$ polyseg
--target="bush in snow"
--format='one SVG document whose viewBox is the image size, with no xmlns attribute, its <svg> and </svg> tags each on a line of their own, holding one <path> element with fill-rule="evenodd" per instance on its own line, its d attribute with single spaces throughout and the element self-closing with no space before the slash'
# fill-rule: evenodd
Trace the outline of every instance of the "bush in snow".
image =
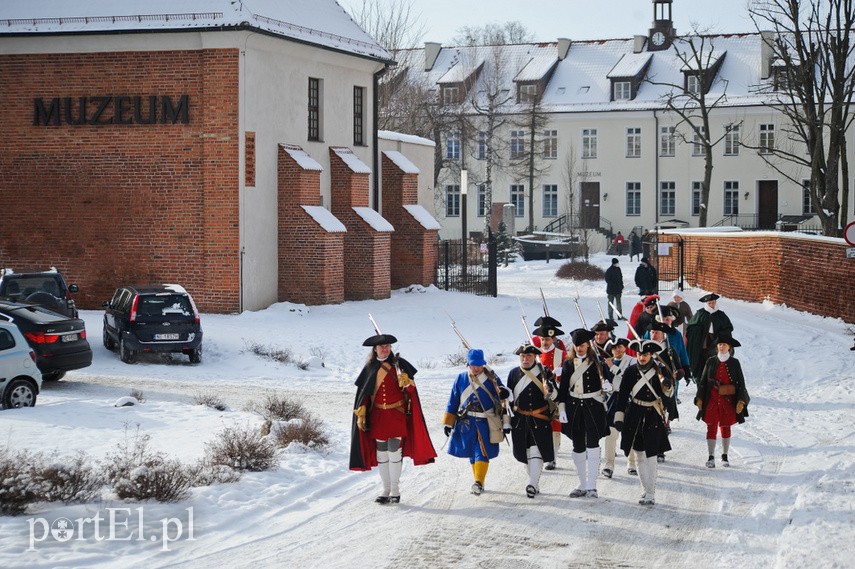
<svg viewBox="0 0 855 569">
<path fill-rule="evenodd" d="M 455 367 L 466 366 L 468 363 L 468 358 L 467 351 L 463 349 L 460 351 L 446 356 L 445 361 L 447 365 L 451 367 Z"/>
<path fill-rule="evenodd" d="M 329 438 L 323 430 L 323 424 L 321 420 L 307 413 L 304 417 L 293 419 L 289 421 L 282 421 L 274 422 L 270 428 L 270 432 L 275 438 L 276 444 L 280 447 L 286 447 L 293 442 L 296 442 L 312 448 L 321 449 L 325 447 L 330 443 Z"/>
<path fill-rule="evenodd" d="M 194 470 L 177 460 L 169 459 L 162 453 L 152 451 L 149 447 L 150 435 L 140 435 L 138 428 L 136 432 L 131 438 L 126 429 L 124 441 L 119 443 L 113 453 L 107 455 L 104 462 L 104 471 L 116 494 L 120 499 L 139 500 L 153 499 L 162 502 L 175 502 L 186 498 L 194 479 Z"/>
<path fill-rule="evenodd" d="M 224 465 L 238 470 L 263 471 L 272 468 L 276 463 L 276 447 L 267 438 L 261 438 L 255 429 L 236 427 L 226 427 L 215 440 L 207 444 L 205 461 L 213 465 Z"/>
<path fill-rule="evenodd" d="M 275 393 L 268 393 L 262 402 L 252 402 L 246 406 L 246 410 L 257 414 L 267 421 L 288 421 L 292 419 L 305 417 L 308 413 L 301 403 Z"/>
<path fill-rule="evenodd" d="M 219 464 L 211 464 L 206 460 L 202 460 L 193 468 L 194 486 L 208 486 L 216 484 L 222 484 L 238 482 L 242 476 L 242 472 L 225 465 Z"/>
<path fill-rule="evenodd" d="M 102 488 L 105 484 L 104 475 L 100 470 L 92 466 L 92 460 L 80 450 L 67 464 L 56 463 L 38 466 L 36 476 L 40 479 L 43 491 L 43 499 L 47 501 L 60 501 L 65 503 L 88 502 L 98 497 Z"/>
<path fill-rule="evenodd" d="M 210 392 L 197 392 L 192 398 L 194 403 L 198 405 L 203 405 L 219 411 L 226 411 L 228 407 L 217 394 Z"/>
<path fill-rule="evenodd" d="M 12 454 L 7 447 L 0 448 L 0 515 L 16 515 L 23 514 L 31 504 L 42 500 L 43 487 L 37 475 L 37 457 L 25 451 Z"/>
<path fill-rule="evenodd" d="M 576 261 L 563 264 L 556 273 L 557 277 L 566 279 L 602 281 L 605 276 L 604 270 L 599 267 L 590 264 L 586 262 L 574 262 Z"/>
<path fill-rule="evenodd" d="M 255 342 L 247 342 L 247 350 L 260 357 L 281 363 L 289 363 L 293 361 L 293 354 L 291 350 L 287 348 L 282 348 L 266 346 Z"/>
</svg>

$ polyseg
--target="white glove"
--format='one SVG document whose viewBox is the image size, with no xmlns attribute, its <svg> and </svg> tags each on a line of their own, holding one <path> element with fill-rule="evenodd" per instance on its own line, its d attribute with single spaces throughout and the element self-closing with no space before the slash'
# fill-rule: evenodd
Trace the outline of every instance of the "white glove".
<svg viewBox="0 0 855 569">
<path fill-rule="evenodd" d="M 559 414 L 559 419 L 560 423 L 567 423 L 568 419 L 567 415 L 565 411 L 561 411 Z"/>
<path fill-rule="evenodd" d="M 602 386 L 602 392 L 607 395 L 611 394 L 614 390 L 614 389 L 610 381 L 606 380 L 604 380 Z"/>
</svg>

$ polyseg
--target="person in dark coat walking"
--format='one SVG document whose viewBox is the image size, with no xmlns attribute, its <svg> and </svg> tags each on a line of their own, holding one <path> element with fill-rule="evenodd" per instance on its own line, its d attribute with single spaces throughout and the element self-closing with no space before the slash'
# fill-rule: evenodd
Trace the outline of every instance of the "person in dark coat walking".
<svg viewBox="0 0 855 569">
<path fill-rule="evenodd" d="M 642 488 L 642 494 L 638 504 L 651 506 L 655 504 L 655 489 L 657 474 L 657 456 L 671 450 L 665 423 L 665 401 L 673 392 L 673 379 L 664 374 L 662 368 L 655 363 L 652 356 L 662 349 L 657 343 L 649 340 L 635 341 L 629 344 L 637 353 L 637 364 L 629 367 L 624 374 L 617 400 L 614 426 L 621 433 L 621 448 L 626 456 L 635 450 L 637 460 L 639 477 Z"/>
<path fill-rule="evenodd" d="M 437 455 L 430 439 L 413 377 L 417 370 L 406 360 L 392 353 L 391 344 L 398 340 L 390 334 L 378 334 L 365 340 L 363 346 L 372 347 L 370 357 L 356 380 L 357 392 L 354 404 L 351 436 L 350 470 L 365 471 L 377 466 L 384 489 L 375 501 L 381 504 L 396 503 L 400 502 L 399 482 L 404 456 L 410 457 L 415 465 L 432 464 Z"/>
<path fill-rule="evenodd" d="M 639 265 L 636 270 L 635 277 L 635 283 L 638 287 L 640 296 L 644 296 L 656 294 L 658 289 L 658 272 L 650 263 L 649 258 L 645 256 L 641 260 Z"/>
<path fill-rule="evenodd" d="M 559 406 L 559 419 L 562 424 L 562 431 L 572 442 L 573 448 L 572 457 L 577 470 L 579 484 L 570 494 L 571 498 L 582 497 L 597 498 L 596 480 L 599 472 L 600 452 L 599 441 L 610 433 L 607 418 L 605 399 L 613 390 L 610 380 L 611 372 L 606 366 L 602 365 L 594 351 L 591 341 L 594 337 L 594 332 L 581 328 L 571 332 L 573 351 L 562 370 L 558 396 Z"/>
<path fill-rule="evenodd" d="M 549 401 L 555 401 L 558 391 L 552 372 L 537 362 L 538 348 L 529 343 L 524 343 L 515 352 L 520 358 L 520 365 L 509 372 L 506 384 L 510 393 L 508 400 L 512 407 L 511 434 L 514 459 L 526 465 L 529 478 L 529 482 L 525 489 L 527 497 L 534 498 L 539 492 L 539 482 L 544 463 L 554 461 L 554 452 Z"/>
<path fill-rule="evenodd" d="M 732 354 L 734 348 L 741 345 L 728 331 L 719 333 L 715 340 L 717 352 L 715 356 L 708 359 L 698 380 L 698 389 L 695 403 L 699 410 L 696 418 L 707 423 L 707 433 L 708 459 L 705 465 L 709 468 L 715 468 L 714 455 L 718 430 L 722 438 L 722 466 L 729 467 L 728 453 L 731 437 L 731 426 L 736 423 L 743 423 L 748 415 L 747 406 L 750 401 L 740 363 Z"/>
<path fill-rule="evenodd" d="M 636 257 L 640 258 L 642 254 L 642 246 L 640 237 L 632 230 L 628 237 L 629 245 L 630 261 L 633 261 L 635 256 Z"/>
<path fill-rule="evenodd" d="M 605 272 L 606 289 L 609 306 L 608 307 L 608 318 L 614 319 L 614 311 L 612 305 L 617 308 L 618 312 L 622 315 L 623 311 L 621 303 L 621 297 L 624 286 L 622 271 L 619 266 L 619 258 L 612 258 L 611 265 Z"/>
<path fill-rule="evenodd" d="M 697 310 L 688 323 L 686 334 L 686 347 L 694 378 L 699 377 L 708 359 L 717 353 L 715 339 L 721 332 L 732 332 L 734 328 L 728 316 L 717 307 L 717 301 L 720 297 L 716 294 L 711 293 L 699 298 L 706 305 Z"/>
</svg>

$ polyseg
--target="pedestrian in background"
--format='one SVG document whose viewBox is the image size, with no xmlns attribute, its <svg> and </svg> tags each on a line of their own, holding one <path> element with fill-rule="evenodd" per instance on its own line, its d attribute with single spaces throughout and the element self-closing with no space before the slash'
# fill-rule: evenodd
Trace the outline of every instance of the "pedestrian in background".
<svg viewBox="0 0 855 569">
<path fill-rule="evenodd" d="M 638 235 L 637 235 L 633 229 L 628 236 L 629 244 L 630 261 L 633 261 L 635 256 L 636 257 L 640 258 L 642 254 L 642 248 L 641 241 Z"/>
<path fill-rule="evenodd" d="M 687 323 L 691 320 L 693 313 L 688 303 L 683 300 L 682 290 L 675 290 L 672 297 L 672 301 L 667 304 L 676 309 L 676 315 L 672 324 L 675 328 L 679 329 L 684 337 L 685 339 Z"/>
<path fill-rule="evenodd" d="M 639 290 L 641 296 L 656 294 L 658 289 L 658 271 L 651 265 L 648 256 L 643 256 L 636 270 L 635 277 L 635 283 Z"/>
<path fill-rule="evenodd" d="M 608 318 L 614 319 L 614 311 L 612 305 L 616 308 L 621 315 L 620 318 L 625 320 L 621 303 L 621 298 L 624 285 L 622 272 L 619 266 L 619 258 L 612 258 L 611 265 L 605 272 L 606 292 L 609 305 L 608 308 Z"/>
</svg>

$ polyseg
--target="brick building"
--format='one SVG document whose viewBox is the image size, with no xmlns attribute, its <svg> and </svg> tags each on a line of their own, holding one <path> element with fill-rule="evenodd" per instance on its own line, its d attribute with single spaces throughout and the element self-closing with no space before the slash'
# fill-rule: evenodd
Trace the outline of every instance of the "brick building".
<svg viewBox="0 0 855 569">
<path fill-rule="evenodd" d="M 73 3 L 37 0 L 0 6 L 0 121 L 5 135 L 0 142 L 0 265 L 16 269 L 55 266 L 80 286 L 78 305 L 96 309 L 120 283 L 179 282 L 191 291 L 203 311 L 227 312 L 260 309 L 280 300 L 311 304 L 389 297 L 391 285 L 432 283 L 438 224 L 416 204 L 418 198 L 409 190 L 419 169 L 387 174 L 389 181 L 402 187 L 382 191 L 379 172 L 384 159 L 375 129 L 376 81 L 392 62 L 390 54 L 362 31 L 333 0 L 263 2 L 219 0 L 152 1 L 144 5 L 128 0 Z M 420 249 L 417 253 L 394 246 L 398 235 Z M 371 280 L 363 278 L 371 261 Z"/>
</svg>

